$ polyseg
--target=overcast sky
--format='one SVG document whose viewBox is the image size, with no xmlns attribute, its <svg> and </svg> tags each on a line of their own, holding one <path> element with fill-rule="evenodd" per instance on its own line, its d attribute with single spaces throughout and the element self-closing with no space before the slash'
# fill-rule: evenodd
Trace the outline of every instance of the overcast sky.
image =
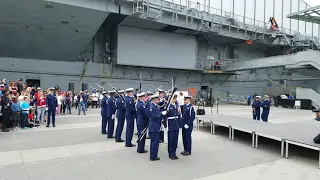
<svg viewBox="0 0 320 180">
<path fill-rule="evenodd" d="M 320 5 L 320 0 L 303 0 L 312 6 Z"/>
</svg>

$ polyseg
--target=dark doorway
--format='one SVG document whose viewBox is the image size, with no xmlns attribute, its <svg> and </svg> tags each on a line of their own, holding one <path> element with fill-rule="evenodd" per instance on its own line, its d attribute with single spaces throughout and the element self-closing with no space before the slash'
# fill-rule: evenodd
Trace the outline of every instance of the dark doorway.
<svg viewBox="0 0 320 180">
<path fill-rule="evenodd" d="M 27 86 L 30 87 L 37 87 L 35 88 L 40 87 L 40 80 L 36 79 L 27 79 L 26 82 Z"/>
</svg>

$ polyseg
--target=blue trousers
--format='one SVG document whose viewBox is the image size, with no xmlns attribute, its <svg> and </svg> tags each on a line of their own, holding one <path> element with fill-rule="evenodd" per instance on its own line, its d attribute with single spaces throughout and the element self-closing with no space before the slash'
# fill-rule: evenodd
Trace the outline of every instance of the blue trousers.
<svg viewBox="0 0 320 180">
<path fill-rule="evenodd" d="M 117 119 L 118 121 L 116 129 L 116 134 L 115 139 L 117 140 L 121 140 L 121 135 L 123 130 L 124 124 L 125 119 Z"/>
<path fill-rule="evenodd" d="M 164 131 L 160 131 L 159 138 L 160 141 L 164 142 Z M 166 120 L 165 118 L 162 123 L 165 127 L 167 127 Z"/>
<path fill-rule="evenodd" d="M 268 122 L 268 119 L 269 111 L 262 111 L 261 118 L 264 122 Z"/>
<path fill-rule="evenodd" d="M 126 120 L 127 124 L 126 129 L 126 135 L 125 144 L 126 146 L 130 146 L 132 143 L 132 139 L 134 131 L 134 116 L 126 116 Z"/>
<path fill-rule="evenodd" d="M 145 150 L 145 144 L 146 136 L 144 136 L 138 143 L 137 152 L 144 152 Z M 138 137 L 140 138 L 142 134 L 142 132 L 146 126 L 137 125 L 139 126 L 137 126 L 138 132 Z"/>
<path fill-rule="evenodd" d="M 56 112 L 56 108 L 48 108 L 48 112 L 47 125 L 48 127 L 50 124 L 50 120 L 51 118 L 50 117 L 52 116 L 52 125 L 55 125 L 55 118 Z"/>
<path fill-rule="evenodd" d="M 114 119 L 110 118 L 112 117 L 107 117 L 107 121 L 108 131 L 108 137 L 109 137 L 113 136 L 114 130 Z"/>
<path fill-rule="evenodd" d="M 86 106 L 84 102 L 82 101 L 83 102 L 79 102 L 78 105 L 78 112 L 79 116 L 82 109 L 84 115 L 85 113 L 86 115 L 86 107 L 84 106 Z"/>
<path fill-rule="evenodd" d="M 106 116 L 102 116 L 102 120 L 101 133 L 106 133 L 107 131 L 106 132 L 107 122 L 107 117 Z"/>
<path fill-rule="evenodd" d="M 150 142 L 150 160 L 153 160 L 157 158 L 158 157 L 159 141 L 159 132 L 149 132 Z"/>
<path fill-rule="evenodd" d="M 176 151 L 178 144 L 178 142 L 179 130 L 169 130 L 168 133 L 168 151 L 169 157 L 173 157 L 176 156 Z"/>
<path fill-rule="evenodd" d="M 260 120 L 260 110 L 254 110 L 253 113 L 253 119 L 256 120 Z"/>
<path fill-rule="evenodd" d="M 28 121 L 28 114 L 24 113 L 22 113 L 21 118 L 21 128 L 27 127 Z"/>
<path fill-rule="evenodd" d="M 191 153 L 192 145 L 192 139 L 191 135 L 192 133 L 192 129 L 189 127 L 188 129 L 182 128 L 182 137 L 183 141 L 184 151 L 187 152 Z"/>
</svg>

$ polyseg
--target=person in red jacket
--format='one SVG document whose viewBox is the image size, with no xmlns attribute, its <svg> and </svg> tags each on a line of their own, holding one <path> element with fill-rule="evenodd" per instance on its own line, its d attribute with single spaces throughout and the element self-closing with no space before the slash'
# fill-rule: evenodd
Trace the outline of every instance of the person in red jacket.
<svg viewBox="0 0 320 180">
<path fill-rule="evenodd" d="M 39 92 L 37 100 L 37 121 L 42 122 L 40 123 L 44 123 L 44 114 L 46 110 L 46 99 L 43 94 L 42 92 Z"/>
</svg>

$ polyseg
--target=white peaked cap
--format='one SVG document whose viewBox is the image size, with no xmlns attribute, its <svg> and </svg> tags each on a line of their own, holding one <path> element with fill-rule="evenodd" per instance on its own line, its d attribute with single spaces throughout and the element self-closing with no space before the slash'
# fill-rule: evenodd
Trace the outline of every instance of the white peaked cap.
<svg viewBox="0 0 320 180">
<path fill-rule="evenodd" d="M 150 99 L 159 98 L 159 95 L 152 95 L 150 98 Z"/>
<path fill-rule="evenodd" d="M 117 91 L 112 90 L 107 92 L 110 94 L 111 93 L 115 93 Z"/>
<path fill-rule="evenodd" d="M 107 94 L 107 92 L 105 91 L 103 91 L 102 94 Z"/>
<path fill-rule="evenodd" d="M 140 92 L 142 93 L 138 93 L 137 96 L 138 97 L 145 96 L 146 93 L 144 92 Z"/>
<path fill-rule="evenodd" d="M 118 92 L 120 93 L 124 93 L 126 91 L 124 90 L 119 90 Z"/>
<path fill-rule="evenodd" d="M 127 92 L 128 92 L 132 91 L 132 93 L 134 89 L 132 88 L 128 88 L 124 90 Z"/>
<path fill-rule="evenodd" d="M 184 96 L 184 99 L 190 98 L 191 99 L 193 97 L 189 96 Z"/>
</svg>

